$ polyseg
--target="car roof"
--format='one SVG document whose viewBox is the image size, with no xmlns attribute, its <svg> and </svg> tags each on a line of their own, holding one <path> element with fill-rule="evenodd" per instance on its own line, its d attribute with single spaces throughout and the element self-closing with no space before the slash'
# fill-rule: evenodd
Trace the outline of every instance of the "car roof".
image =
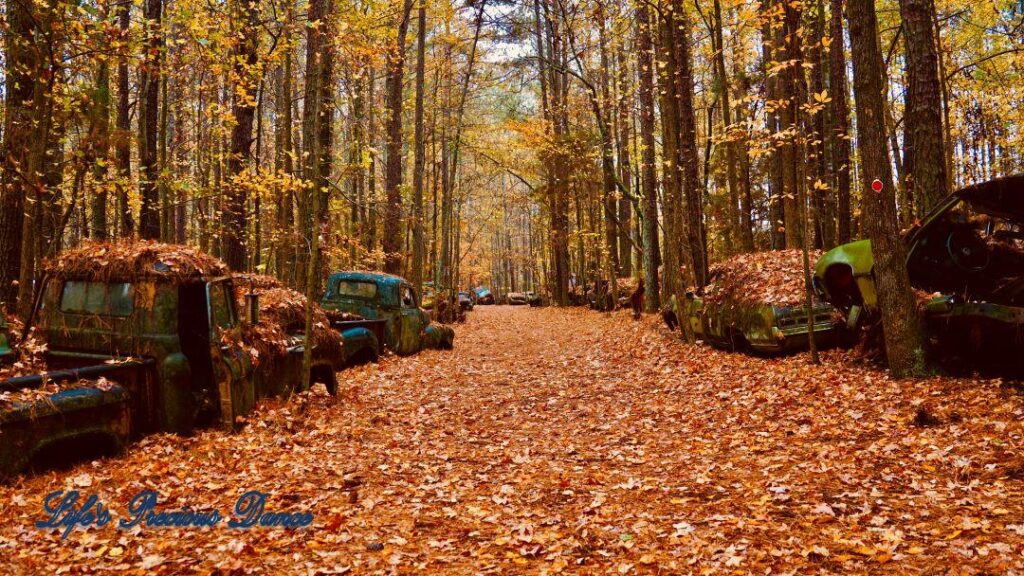
<svg viewBox="0 0 1024 576">
<path fill-rule="evenodd" d="M 981 211 L 996 216 L 1024 220 L 1024 174 L 1020 175 L 1008 176 L 968 186 L 957 191 L 953 194 L 959 197 Z"/>
<path fill-rule="evenodd" d="M 352 281 L 357 281 L 372 282 L 392 285 L 409 284 L 403 277 L 390 274 L 378 272 L 360 271 L 342 271 L 333 273 L 329 276 L 329 281 L 334 281 L 340 279 Z"/>
</svg>

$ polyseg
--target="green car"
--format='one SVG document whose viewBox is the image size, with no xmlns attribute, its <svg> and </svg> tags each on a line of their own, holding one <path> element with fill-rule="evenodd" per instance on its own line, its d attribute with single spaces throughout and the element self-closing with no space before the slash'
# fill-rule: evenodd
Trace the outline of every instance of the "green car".
<svg viewBox="0 0 1024 576">
<path fill-rule="evenodd" d="M 912 287 L 932 294 L 922 305 L 926 326 L 943 351 L 981 358 L 1010 359 L 1018 364 L 1024 345 L 1024 174 L 972 185 L 953 193 L 941 202 L 913 229 L 906 234 L 907 267 Z M 825 254 L 817 263 L 814 280 L 816 292 L 843 312 L 852 327 L 877 317 L 877 296 L 873 273 L 873 257 L 869 239 L 841 245 Z"/>
<path fill-rule="evenodd" d="M 428 348 L 452 349 L 455 333 L 450 327 L 431 322 L 429 314 L 420 307 L 415 290 L 409 282 L 400 277 L 383 273 L 346 271 L 334 273 L 329 277 L 326 291 L 321 304 L 325 310 L 353 314 L 369 320 L 385 320 L 384 344 L 395 353 L 401 355 L 413 354 Z"/>
<path fill-rule="evenodd" d="M 678 318 L 685 322 L 696 338 L 719 348 L 736 351 L 770 353 L 788 353 L 807 349 L 809 345 L 807 307 L 800 302 L 804 284 L 800 279 L 803 275 L 799 249 L 747 255 L 713 268 L 707 285 L 696 291 L 687 292 L 681 313 L 673 298 L 673 306 Z M 824 302 L 815 302 L 813 309 L 813 331 L 816 345 L 820 347 L 832 346 L 840 341 L 841 332 L 834 306 Z M 757 289 L 748 279 L 766 273 L 760 268 L 766 264 L 787 270 L 786 286 L 777 292 Z"/>
</svg>

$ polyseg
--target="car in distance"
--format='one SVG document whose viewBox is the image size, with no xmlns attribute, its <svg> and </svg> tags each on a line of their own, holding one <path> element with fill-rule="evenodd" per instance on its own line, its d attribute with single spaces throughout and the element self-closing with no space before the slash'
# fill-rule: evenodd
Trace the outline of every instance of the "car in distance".
<svg viewBox="0 0 1024 576">
<path fill-rule="evenodd" d="M 782 250 L 739 255 L 711 268 L 708 283 L 698 290 L 688 292 L 680 310 L 675 311 L 697 338 L 723 349 L 748 352 L 783 353 L 808 349 L 810 337 L 801 250 Z M 833 346 L 839 339 L 841 323 L 834 307 L 826 302 L 816 301 L 811 310 L 815 343 L 819 346 Z"/>
<path fill-rule="evenodd" d="M 474 301 L 469 292 L 458 292 L 457 296 L 460 307 L 463 311 L 472 311 L 474 307 Z"/>
<path fill-rule="evenodd" d="M 511 292 L 507 294 L 506 299 L 507 304 L 515 306 L 523 305 L 527 305 L 529 301 L 526 293 L 522 292 Z"/>
<path fill-rule="evenodd" d="M 1024 175 L 1016 175 L 968 186 L 949 195 L 904 236 L 907 252 L 906 265 L 912 287 L 926 295 L 920 305 L 927 329 L 940 348 L 943 357 L 957 355 L 1012 363 L 1017 368 L 1024 367 L 1021 351 L 1024 347 Z M 842 311 L 851 326 L 864 324 L 878 318 L 877 286 L 873 276 L 873 257 L 870 240 L 860 240 L 834 248 L 817 261 L 814 280 L 815 291 Z"/>
<path fill-rule="evenodd" d="M 495 299 L 493 293 L 485 287 L 481 286 L 474 289 L 473 291 L 477 305 L 495 305 Z"/>
</svg>

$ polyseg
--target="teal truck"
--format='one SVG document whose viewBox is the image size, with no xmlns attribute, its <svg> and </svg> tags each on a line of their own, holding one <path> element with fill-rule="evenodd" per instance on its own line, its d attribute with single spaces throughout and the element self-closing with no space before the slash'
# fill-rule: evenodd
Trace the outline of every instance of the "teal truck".
<svg viewBox="0 0 1024 576">
<path fill-rule="evenodd" d="M 100 245 L 90 245 L 62 256 L 46 273 L 28 323 L 47 344 L 46 372 L 0 380 L 0 477 L 8 477 L 35 465 L 63 461 L 82 451 L 115 451 L 138 436 L 159 431 L 186 434 L 201 426 L 218 425 L 231 429 L 263 397 L 287 382 L 289 389 L 300 382 L 302 343 L 291 339 L 282 358 L 255 360 L 243 338 L 247 323 L 240 316 L 228 270 L 214 259 L 179 246 L 141 243 L 108 251 Z M 340 354 L 328 355 L 315 348 L 312 379 L 335 390 L 335 371 L 346 362 Z M 41 388 L 60 385 L 58 392 L 40 396 Z M 251 301 L 258 310 L 258 297 L 253 295 Z"/>
<path fill-rule="evenodd" d="M 330 315 L 347 314 L 361 319 L 347 321 L 341 320 L 332 323 L 345 335 L 352 330 L 373 328 L 378 336 L 379 344 L 400 355 L 410 355 L 427 348 L 452 349 L 455 332 L 449 327 L 432 322 L 429 314 L 420 307 L 416 292 L 411 283 L 400 277 L 387 274 L 370 272 L 344 271 L 330 274 L 321 306 Z"/>
<path fill-rule="evenodd" d="M 1021 353 L 1024 349 L 1024 174 L 997 179 L 966 187 L 949 195 L 903 237 L 908 250 L 906 264 L 912 287 L 927 295 L 920 304 L 928 331 L 944 356 L 959 356 L 1024 366 Z M 814 281 L 816 291 L 843 312 L 850 326 L 862 325 L 878 318 L 878 303 L 870 239 L 837 246 L 817 262 Z"/>
</svg>

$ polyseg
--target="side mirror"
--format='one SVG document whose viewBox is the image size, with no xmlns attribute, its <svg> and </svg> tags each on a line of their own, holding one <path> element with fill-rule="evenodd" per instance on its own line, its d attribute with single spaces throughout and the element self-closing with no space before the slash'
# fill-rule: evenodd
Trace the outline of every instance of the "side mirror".
<svg viewBox="0 0 1024 576">
<path fill-rule="evenodd" d="M 257 325 L 259 322 L 259 295 L 255 293 L 252 292 L 245 294 L 245 299 L 247 318 L 247 322 L 251 325 Z"/>
</svg>

